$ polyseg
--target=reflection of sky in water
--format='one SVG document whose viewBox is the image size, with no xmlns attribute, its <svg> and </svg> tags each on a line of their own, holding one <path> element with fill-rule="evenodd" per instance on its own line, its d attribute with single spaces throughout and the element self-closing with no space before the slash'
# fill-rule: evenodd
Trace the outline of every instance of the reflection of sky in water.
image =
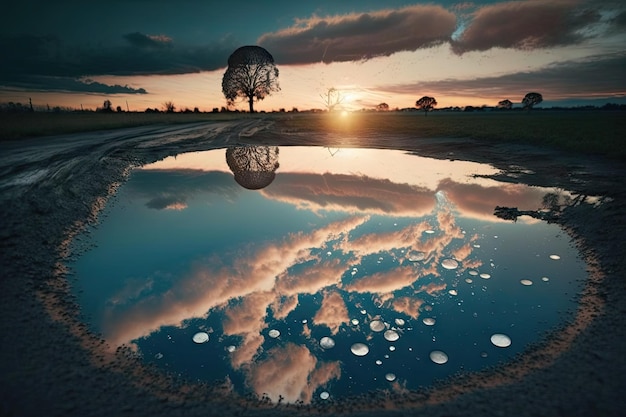
<svg viewBox="0 0 626 417">
<path fill-rule="evenodd" d="M 147 360 L 192 379 L 222 381 L 228 378 L 239 392 L 247 390 L 292 402 L 318 400 L 323 391 L 336 398 L 373 389 L 418 388 L 462 370 L 477 370 L 513 357 L 564 319 L 562 313 L 574 307 L 572 298 L 585 275 L 584 265 L 559 227 L 532 220 L 505 222 L 493 216 L 494 206 L 510 206 L 525 210 L 541 209 L 543 196 L 560 191 L 498 182 L 472 176 L 494 174 L 493 167 L 464 162 L 436 161 L 397 151 L 311 148 L 279 148 L 279 167 L 270 185 L 258 191 L 245 190 L 235 182 L 222 150 L 177 156 L 134 171 L 106 211 L 100 227 L 91 234 L 97 246 L 76 261 L 78 298 L 93 329 L 102 333 L 112 346 L 135 344 Z"/>
</svg>

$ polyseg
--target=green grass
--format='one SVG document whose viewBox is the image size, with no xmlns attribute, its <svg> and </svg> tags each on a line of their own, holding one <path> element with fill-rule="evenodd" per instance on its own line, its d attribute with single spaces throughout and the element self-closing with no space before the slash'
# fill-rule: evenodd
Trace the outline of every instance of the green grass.
<svg viewBox="0 0 626 417">
<path fill-rule="evenodd" d="M 396 113 L 356 112 L 344 117 L 338 114 L 278 113 L 249 115 L 240 113 L 165 114 L 129 113 L 46 113 L 0 114 L 0 140 L 7 140 L 60 134 L 156 124 L 170 124 L 229 120 L 251 117 L 259 117 L 275 120 L 280 130 L 316 133 L 334 133 L 354 136 L 392 136 L 396 134 L 408 135 L 417 138 L 469 138 L 492 141 L 537 145 L 585 154 L 599 154 L 626 161 L 626 113 L 620 112 L 586 110 L 566 111 L 542 111 L 527 112 L 520 111 L 473 113 L 430 113 L 426 118 L 422 112 Z"/>
</svg>

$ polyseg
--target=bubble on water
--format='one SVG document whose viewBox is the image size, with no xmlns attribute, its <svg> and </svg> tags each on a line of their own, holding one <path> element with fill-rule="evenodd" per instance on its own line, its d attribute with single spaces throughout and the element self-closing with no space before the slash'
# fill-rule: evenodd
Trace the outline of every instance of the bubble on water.
<svg viewBox="0 0 626 417">
<path fill-rule="evenodd" d="M 493 334 L 491 337 L 491 341 L 495 346 L 505 348 L 510 346 L 512 342 L 511 341 L 510 337 L 504 334 Z"/>
<path fill-rule="evenodd" d="M 327 251 L 327 255 L 330 256 L 332 255 L 332 252 L 331 251 Z"/>
<path fill-rule="evenodd" d="M 408 254 L 407 259 L 412 262 L 417 262 L 422 261 L 424 260 L 426 256 L 424 252 L 412 250 Z"/>
<path fill-rule="evenodd" d="M 427 317 L 429 318 L 425 318 L 422 320 L 425 325 L 430 326 L 434 325 L 436 322 L 437 321 L 433 318 Z"/>
<path fill-rule="evenodd" d="M 435 350 L 435 351 L 430 352 L 430 360 L 437 364 L 445 364 L 448 360 L 448 358 L 447 354 L 442 351 Z"/>
<path fill-rule="evenodd" d="M 470 270 L 469 269 L 468 274 L 472 276 L 477 276 L 479 275 L 478 271 L 474 270 Z"/>
<path fill-rule="evenodd" d="M 473 280 L 471 278 L 467 278 L 466 277 L 465 282 L 469 284 L 473 283 Z"/>
<path fill-rule="evenodd" d="M 424 233 L 429 234 L 434 234 L 435 232 L 434 230 L 428 229 L 430 230 L 425 230 Z"/>
<path fill-rule="evenodd" d="M 396 349 L 396 347 L 392 345 L 393 346 L 389 346 L 389 351 L 395 351 Z"/>
<path fill-rule="evenodd" d="M 326 391 L 324 391 L 320 393 L 320 398 L 323 400 L 327 400 L 330 396 L 330 394 Z"/>
<path fill-rule="evenodd" d="M 391 330 L 386 330 L 384 334 L 384 338 L 389 341 L 394 341 L 398 340 L 400 336 L 399 335 L 397 331 L 393 330 L 389 329 Z"/>
<path fill-rule="evenodd" d="M 159 352 L 160 353 L 156 353 L 154 357 L 158 360 L 158 359 L 162 359 L 164 356 L 163 354 Z"/>
<path fill-rule="evenodd" d="M 302 322 L 304 324 L 305 324 L 309 321 L 307 319 L 303 319 Z"/>
<path fill-rule="evenodd" d="M 380 332 L 384 330 L 385 330 L 386 327 L 383 321 L 379 320 L 374 320 L 370 322 L 369 326 L 372 331 L 376 332 Z"/>
<path fill-rule="evenodd" d="M 527 279 L 523 279 L 519 281 L 521 282 L 520 283 L 525 286 L 529 286 L 533 285 L 533 282 L 531 280 Z"/>
<path fill-rule="evenodd" d="M 357 319 L 351 319 L 351 324 L 355 326 L 357 326 L 359 324 L 359 320 Z"/>
<path fill-rule="evenodd" d="M 550 259 L 555 260 L 559 260 L 561 259 L 559 255 L 553 254 L 549 256 Z"/>
<path fill-rule="evenodd" d="M 230 345 L 226 347 L 226 349 L 229 353 L 233 353 L 236 349 L 236 346 L 232 345 Z"/>
<path fill-rule="evenodd" d="M 449 270 L 453 270 L 459 267 L 459 262 L 453 259 L 449 258 L 448 259 L 444 259 L 441 263 L 442 267 Z"/>
<path fill-rule="evenodd" d="M 360 310 L 360 312 L 362 315 L 366 315 L 367 313 L 368 312 L 364 309 Z"/>
<path fill-rule="evenodd" d="M 482 273 L 478 276 L 480 276 L 480 278 L 485 279 L 490 279 L 491 277 L 491 275 L 487 273 Z"/>
<path fill-rule="evenodd" d="M 382 365 L 382 361 L 380 360 L 376 360 L 375 363 L 377 365 Z"/>
<path fill-rule="evenodd" d="M 335 342 L 332 338 L 328 337 L 322 337 L 320 340 L 320 346 L 324 349 L 330 349 L 334 347 L 335 346 Z"/>
<path fill-rule="evenodd" d="M 458 294 L 457 290 L 453 289 L 452 289 L 448 291 L 449 294 L 454 296 L 458 295 Z"/>
<path fill-rule="evenodd" d="M 405 325 L 405 320 L 401 318 L 397 318 L 396 317 L 395 322 L 396 325 L 401 327 Z"/>
<path fill-rule="evenodd" d="M 205 332 L 199 332 L 195 334 L 194 335 L 192 339 L 194 343 L 200 344 L 205 343 L 209 341 L 209 334 Z"/>
<path fill-rule="evenodd" d="M 368 354 L 369 352 L 369 347 L 363 343 L 354 343 L 351 347 L 351 351 L 354 355 L 359 356 L 364 356 Z"/>
<path fill-rule="evenodd" d="M 549 278 L 547 277 L 543 277 L 540 279 L 544 282 L 548 282 L 549 280 Z"/>
<path fill-rule="evenodd" d="M 396 375 L 392 373 L 388 373 L 385 375 L 385 379 L 390 382 L 394 381 L 396 379 Z"/>
<path fill-rule="evenodd" d="M 475 248 L 479 248 L 482 246 L 479 244 L 474 244 L 473 247 Z"/>
<path fill-rule="evenodd" d="M 271 329 L 268 333 L 268 336 L 272 338 L 276 338 L 280 336 L 280 331 L 275 329 Z"/>
</svg>

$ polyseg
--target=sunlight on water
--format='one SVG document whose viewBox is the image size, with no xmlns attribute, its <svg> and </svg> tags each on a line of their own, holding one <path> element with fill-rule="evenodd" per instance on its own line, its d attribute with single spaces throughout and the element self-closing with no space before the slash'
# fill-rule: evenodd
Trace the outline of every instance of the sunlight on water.
<svg viewBox="0 0 626 417">
<path fill-rule="evenodd" d="M 480 370 L 510 360 L 561 323 L 576 306 L 572 299 L 587 274 L 567 235 L 556 226 L 526 217 L 511 222 L 494 216 L 495 206 L 515 207 L 521 210 L 542 210 L 545 196 L 568 197 L 567 191 L 498 182 L 488 177 L 498 172 L 491 166 L 459 161 L 434 160 L 395 150 L 258 147 L 231 148 L 176 156 L 133 171 L 106 210 L 102 222 L 90 235 L 95 247 L 71 265 L 76 273 L 75 291 L 90 328 L 103 335 L 112 350 L 124 344 L 135 347 L 146 361 L 192 381 L 229 382 L 236 393 L 266 396 L 272 401 L 309 402 L 342 398 L 378 389 L 416 389 L 457 373 Z"/>
</svg>

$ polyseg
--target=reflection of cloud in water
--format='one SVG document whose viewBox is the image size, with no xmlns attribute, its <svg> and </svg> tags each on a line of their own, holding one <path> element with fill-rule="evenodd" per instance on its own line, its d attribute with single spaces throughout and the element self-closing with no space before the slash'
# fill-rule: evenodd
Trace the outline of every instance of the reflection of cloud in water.
<svg viewBox="0 0 626 417">
<path fill-rule="evenodd" d="M 387 179 L 377 179 L 364 176 L 325 173 L 321 174 L 291 173 L 286 172 L 278 175 L 271 188 L 262 191 L 265 196 L 272 199 L 289 203 L 301 209 L 306 209 L 317 212 L 321 210 L 352 211 L 357 210 L 364 213 L 416 216 L 425 215 L 433 209 L 435 202 L 432 191 L 415 185 L 393 183 Z"/>
<path fill-rule="evenodd" d="M 401 266 L 391 270 L 375 273 L 353 281 L 343 287 L 348 291 L 382 293 L 388 293 L 412 285 L 419 277 L 412 266 Z"/>
<path fill-rule="evenodd" d="M 341 376 L 340 362 L 319 363 L 306 347 L 289 343 L 284 346 L 274 348 L 267 352 L 267 359 L 249 365 L 246 371 L 249 384 L 260 397 L 266 394 L 274 402 L 278 402 L 281 397 L 287 402 L 293 403 L 297 401 L 310 402 L 314 391 L 332 379 L 337 379 Z"/>
<path fill-rule="evenodd" d="M 331 330 L 331 334 L 335 334 L 339 331 L 339 327 L 344 323 L 347 323 L 349 319 L 348 311 L 342 296 L 337 291 L 327 291 L 324 295 L 321 306 L 312 321 L 317 325 L 326 325 Z"/>
</svg>

